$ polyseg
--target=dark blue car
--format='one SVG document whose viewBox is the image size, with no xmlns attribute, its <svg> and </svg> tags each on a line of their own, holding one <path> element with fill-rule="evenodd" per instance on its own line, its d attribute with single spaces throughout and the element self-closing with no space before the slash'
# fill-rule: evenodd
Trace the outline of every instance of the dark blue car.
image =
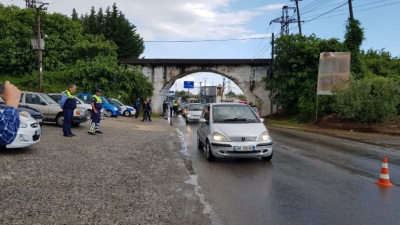
<svg viewBox="0 0 400 225">
<path fill-rule="evenodd" d="M 43 113 L 40 111 L 26 105 L 19 105 L 18 110 L 19 111 L 26 111 L 30 113 L 31 117 L 33 117 L 41 126 L 43 123 Z M 4 109 L 5 108 L 5 104 L 4 100 L 0 97 L 0 109 Z"/>
</svg>

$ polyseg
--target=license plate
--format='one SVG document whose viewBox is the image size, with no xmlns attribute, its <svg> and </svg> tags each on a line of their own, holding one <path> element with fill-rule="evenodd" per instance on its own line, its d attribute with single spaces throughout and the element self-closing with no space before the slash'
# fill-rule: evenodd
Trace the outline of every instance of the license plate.
<svg viewBox="0 0 400 225">
<path fill-rule="evenodd" d="M 251 151 L 255 150 L 255 147 L 253 146 L 234 146 L 234 149 L 232 150 L 237 151 Z"/>
<path fill-rule="evenodd" d="M 38 123 L 42 123 L 42 119 L 36 119 Z"/>
<path fill-rule="evenodd" d="M 35 131 L 35 135 L 40 135 L 41 133 L 41 129 Z"/>
</svg>

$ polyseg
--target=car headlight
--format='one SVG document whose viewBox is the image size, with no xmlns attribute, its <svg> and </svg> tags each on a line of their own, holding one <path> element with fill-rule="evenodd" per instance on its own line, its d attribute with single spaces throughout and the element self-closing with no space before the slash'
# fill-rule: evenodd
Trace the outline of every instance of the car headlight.
<svg viewBox="0 0 400 225">
<path fill-rule="evenodd" d="M 189 117 L 192 115 L 188 114 L 186 115 Z"/>
<path fill-rule="evenodd" d="M 223 142 L 228 142 L 227 138 L 221 134 L 216 132 L 215 131 L 212 135 L 214 141 Z"/>
<path fill-rule="evenodd" d="M 77 116 L 80 116 L 81 114 L 80 110 L 76 110 L 75 112 Z"/>
<path fill-rule="evenodd" d="M 20 126 L 18 127 L 23 128 L 27 128 L 28 126 L 28 124 L 24 123 L 20 123 Z"/>
<path fill-rule="evenodd" d="M 118 110 L 115 106 L 114 109 L 114 110 Z"/>
<path fill-rule="evenodd" d="M 19 112 L 20 115 L 26 117 L 30 117 L 31 116 L 29 112 L 27 111 L 23 111 Z"/>
<path fill-rule="evenodd" d="M 258 140 L 259 141 L 267 141 L 271 139 L 269 133 L 267 132 L 262 133 L 259 137 Z"/>
</svg>

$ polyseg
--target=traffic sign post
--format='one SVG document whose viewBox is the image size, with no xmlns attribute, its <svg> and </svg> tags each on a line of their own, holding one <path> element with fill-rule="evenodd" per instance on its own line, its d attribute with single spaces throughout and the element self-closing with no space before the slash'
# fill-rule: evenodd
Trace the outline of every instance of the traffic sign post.
<svg viewBox="0 0 400 225">
<path fill-rule="evenodd" d="M 187 88 L 188 90 L 188 98 L 189 96 L 189 89 L 192 88 L 193 90 L 194 86 L 194 81 L 184 81 L 184 88 Z"/>
</svg>

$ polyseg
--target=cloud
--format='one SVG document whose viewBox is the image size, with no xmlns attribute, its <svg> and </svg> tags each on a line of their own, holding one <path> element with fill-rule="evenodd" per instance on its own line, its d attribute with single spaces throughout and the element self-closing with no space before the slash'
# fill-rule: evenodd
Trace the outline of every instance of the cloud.
<svg viewBox="0 0 400 225">
<path fill-rule="evenodd" d="M 280 10 L 284 4 L 271 4 L 260 7 L 236 11 L 231 8 L 231 3 L 235 0 L 198 0 L 194 1 L 182 0 L 119 0 L 116 5 L 128 19 L 132 23 L 137 27 L 137 32 L 146 40 L 163 40 L 167 39 L 171 40 L 192 39 L 217 39 L 247 35 L 251 35 L 254 31 L 246 24 L 258 16 L 265 15 L 272 11 Z M 74 7 L 79 15 L 89 13 L 92 6 L 97 10 L 101 7 L 105 11 L 106 7 L 114 5 L 115 0 L 49 0 L 48 12 L 58 12 L 70 16 Z M 24 1 L 14 1 L 14 3 L 21 7 L 25 7 Z M 0 0 L 4 4 L 10 4 L 9 0 Z"/>
</svg>

